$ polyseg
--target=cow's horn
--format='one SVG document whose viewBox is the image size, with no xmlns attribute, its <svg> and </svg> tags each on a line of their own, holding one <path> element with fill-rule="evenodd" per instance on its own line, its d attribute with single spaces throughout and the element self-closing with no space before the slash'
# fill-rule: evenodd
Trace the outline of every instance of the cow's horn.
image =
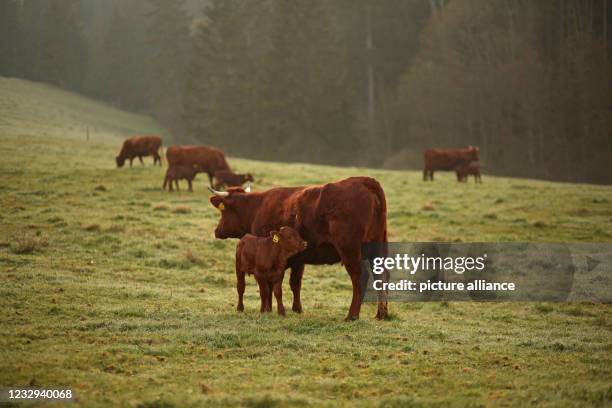
<svg viewBox="0 0 612 408">
<path fill-rule="evenodd" d="M 250 193 L 251 191 L 251 184 L 250 181 L 247 185 L 247 188 L 246 186 L 245 191 L 246 193 Z"/>
<path fill-rule="evenodd" d="M 213 194 L 217 196 L 224 197 L 228 196 L 229 194 L 229 192 L 223 192 L 217 191 L 212 188 L 209 186 L 208 185 L 208 190 Z"/>
</svg>

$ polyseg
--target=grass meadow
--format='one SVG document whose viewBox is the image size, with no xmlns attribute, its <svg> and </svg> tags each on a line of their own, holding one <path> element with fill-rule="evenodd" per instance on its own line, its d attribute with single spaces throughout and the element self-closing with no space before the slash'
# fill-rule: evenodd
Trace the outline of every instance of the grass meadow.
<svg viewBox="0 0 612 408">
<path fill-rule="evenodd" d="M 0 332 L 0 387 L 28 385 L 74 389 L 77 407 L 118 406 L 155 407 L 236 406 L 258 407 L 317 406 L 443 407 L 448 406 L 610 406 L 612 402 L 612 306 L 598 304 L 441 302 L 390 304 L 391 321 L 375 321 L 375 304 L 364 304 L 359 322 L 344 323 L 351 294 L 349 277 L 341 265 L 306 267 L 303 283 L 304 314 L 259 315 L 257 286 L 252 276 L 247 282 L 244 313 L 236 312 L 234 258 L 235 240 L 215 240 L 213 232 L 219 214 L 209 203 L 205 175 L 197 177 L 191 194 L 183 181 L 179 194 L 161 191 L 164 171 L 145 158 L 146 165 L 117 169 L 114 160 L 124 135 L 161 131 L 148 117 L 126 113 L 47 86 L 0 78 Z M 326 182 L 356 174 L 376 177 L 385 189 L 389 210 L 388 221 L 391 241 L 431 241 L 612 242 L 612 187 L 483 176 L 483 185 L 457 183 L 451 173 L 437 175 L 434 183 L 422 183 L 420 173 L 250 161 L 229 157 L 231 167 L 255 174 L 255 189 Z M 285 303 L 291 305 L 291 292 L 285 279 Z M 86 140 L 86 126 L 90 126 L 90 140 Z"/>
</svg>

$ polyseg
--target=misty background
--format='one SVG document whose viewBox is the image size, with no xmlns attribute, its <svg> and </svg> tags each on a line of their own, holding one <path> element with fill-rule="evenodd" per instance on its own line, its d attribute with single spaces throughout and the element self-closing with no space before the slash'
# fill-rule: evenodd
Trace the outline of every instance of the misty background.
<svg viewBox="0 0 612 408">
<path fill-rule="evenodd" d="M 394 168 L 421 168 L 424 148 L 478 146 L 488 174 L 612 184 L 612 60 L 610 50 L 611 0 L 197 0 L 0 0 L 0 75 L 45 82 L 108 102 L 121 109 L 150 114 L 166 129 L 174 142 L 212 144 L 225 150 L 228 155 L 259 159 Z"/>
</svg>

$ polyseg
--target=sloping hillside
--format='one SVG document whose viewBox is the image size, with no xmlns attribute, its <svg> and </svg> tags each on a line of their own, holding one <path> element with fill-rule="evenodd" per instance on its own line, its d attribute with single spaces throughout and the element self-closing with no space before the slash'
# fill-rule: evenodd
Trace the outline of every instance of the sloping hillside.
<svg viewBox="0 0 612 408">
<path fill-rule="evenodd" d="M 133 134 L 152 133 L 165 135 L 164 130 L 148 116 L 135 114 L 123 111 L 108 105 L 74 93 L 65 91 L 50 85 L 12 78 L 0 77 L 0 136 L 20 136 L 24 135 L 35 136 L 74 138 L 85 140 L 88 126 L 92 142 L 115 137 L 122 137 Z"/>
</svg>

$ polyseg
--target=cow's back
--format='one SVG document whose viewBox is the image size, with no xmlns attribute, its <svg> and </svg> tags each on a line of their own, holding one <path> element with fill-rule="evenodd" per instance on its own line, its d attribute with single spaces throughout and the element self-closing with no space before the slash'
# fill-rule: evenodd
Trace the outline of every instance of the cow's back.
<svg viewBox="0 0 612 408">
<path fill-rule="evenodd" d="M 470 159 L 466 153 L 460 149 L 430 149 L 425 151 L 424 155 L 425 167 L 426 169 L 435 170 L 453 170 L 459 166 L 469 163 Z"/>
<path fill-rule="evenodd" d="M 190 145 L 184 146 L 172 146 L 168 147 L 166 154 L 167 159 L 170 166 L 175 165 L 198 165 L 206 172 L 212 174 L 217 170 L 229 170 L 225 157 L 222 151 L 214 147 Z"/>
</svg>

